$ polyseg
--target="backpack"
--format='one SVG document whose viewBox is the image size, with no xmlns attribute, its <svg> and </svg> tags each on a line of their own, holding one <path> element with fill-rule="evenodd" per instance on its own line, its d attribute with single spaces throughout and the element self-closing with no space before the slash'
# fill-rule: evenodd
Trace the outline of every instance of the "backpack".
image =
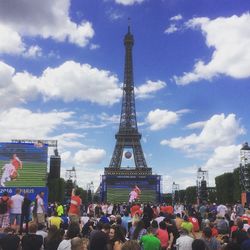
<svg viewBox="0 0 250 250">
<path fill-rule="evenodd" d="M 0 214 L 4 214 L 7 213 L 8 209 L 8 204 L 9 198 L 5 200 L 2 198 L 1 197 L 0 204 Z"/>
</svg>

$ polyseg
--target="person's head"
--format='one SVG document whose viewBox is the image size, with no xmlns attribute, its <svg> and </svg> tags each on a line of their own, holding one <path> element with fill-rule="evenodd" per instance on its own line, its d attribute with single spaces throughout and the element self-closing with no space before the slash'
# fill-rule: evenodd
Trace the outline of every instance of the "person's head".
<svg viewBox="0 0 250 250">
<path fill-rule="evenodd" d="M 237 226 L 239 230 L 242 230 L 244 226 L 244 224 L 242 220 L 238 220 L 237 222 Z"/>
<path fill-rule="evenodd" d="M 8 192 L 5 191 L 3 194 L 3 196 L 8 197 Z"/>
<path fill-rule="evenodd" d="M 192 244 L 192 250 L 206 250 L 206 245 L 204 241 L 200 239 L 195 239 Z"/>
<path fill-rule="evenodd" d="M 37 228 L 39 230 L 44 230 L 45 229 L 45 225 L 41 223 L 38 223 Z"/>
<path fill-rule="evenodd" d="M 187 215 L 184 215 L 183 219 L 185 222 L 189 222 L 189 219 Z"/>
<path fill-rule="evenodd" d="M 182 228 L 181 227 L 180 231 L 179 231 L 181 235 L 188 235 L 190 233 L 186 230 L 188 229 Z"/>
<path fill-rule="evenodd" d="M 147 229 L 147 234 L 153 234 L 153 230 L 155 230 L 151 227 L 153 226 L 149 226 Z"/>
<path fill-rule="evenodd" d="M 163 221 L 167 224 L 172 224 L 171 218 L 169 216 L 165 218 L 164 219 Z"/>
<path fill-rule="evenodd" d="M 124 216 L 128 217 L 129 215 L 129 213 L 126 209 L 124 212 Z"/>
<path fill-rule="evenodd" d="M 158 228 L 158 222 L 155 220 L 154 219 L 151 223 L 151 226 L 154 228 Z"/>
<path fill-rule="evenodd" d="M 53 216 L 57 217 L 58 216 L 58 212 L 56 211 L 54 211 L 53 214 Z"/>
<path fill-rule="evenodd" d="M 140 222 L 139 220 L 134 231 L 133 236 L 133 240 L 138 240 L 138 237 L 141 230 L 145 228 L 145 224 L 144 221 L 140 220 Z"/>
<path fill-rule="evenodd" d="M 58 231 L 58 229 L 56 225 L 51 225 L 48 230 L 48 235 L 51 234 L 53 234 Z"/>
<path fill-rule="evenodd" d="M 112 225 L 110 229 L 110 233 L 109 234 L 110 240 L 114 241 L 113 242 L 117 241 L 121 242 L 125 242 L 125 236 L 122 229 L 120 225 Z"/>
<path fill-rule="evenodd" d="M 78 222 L 71 222 L 69 225 L 66 235 L 68 239 L 71 239 L 75 237 L 79 236 L 80 232 L 80 227 Z"/>
<path fill-rule="evenodd" d="M 122 246 L 121 250 L 140 250 L 141 248 L 139 243 L 135 240 L 129 240 L 125 242 Z"/>
<path fill-rule="evenodd" d="M 111 228 L 110 224 L 106 223 L 105 222 L 102 226 L 102 231 L 108 235 L 110 231 L 110 226 Z"/>
<path fill-rule="evenodd" d="M 83 246 L 83 242 L 81 238 L 77 237 L 75 237 L 71 239 L 71 250 L 84 250 Z"/>
<path fill-rule="evenodd" d="M 167 227 L 166 223 L 163 221 L 162 220 L 159 224 L 160 229 L 161 229 L 165 230 Z"/>
<path fill-rule="evenodd" d="M 101 231 L 103 227 L 103 223 L 99 221 L 100 222 L 97 222 L 96 226 L 96 230 L 97 230 Z"/>
<path fill-rule="evenodd" d="M 116 218 L 116 223 L 120 225 L 122 224 L 122 219 L 120 215 L 117 215 Z"/>
<path fill-rule="evenodd" d="M 116 220 L 116 216 L 115 215 L 111 215 L 109 216 L 110 222 L 110 223 L 114 223 Z"/>
<path fill-rule="evenodd" d="M 62 233 L 61 229 L 58 229 L 55 225 L 51 225 L 48 230 L 48 234 L 47 239 L 48 241 L 53 240 L 51 241 L 58 239 L 62 239 L 64 234 L 64 230 Z"/>
<path fill-rule="evenodd" d="M 75 195 L 78 196 L 80 196 L 80 190 L 78 189 L 75 190 Z"/>
<path fill-rule="evenodd" d="M 20 194 L 20 189 L 17 188 L 16 190 L 16 194 Z"/>
<path fill-rule="evenodd" d="M 29 229 L 29 233 L 34 234 L 37 232 L 38 227 L 37 223 L 33 222 L 30 222 L 29 224 L 28 231 Z"/>
<path fill-rule="evenodd" d="M 212 231 L 210 227 L 205 227 L 203 230 L 203 236 L 206 238 L 211 238 L 212 236 Z"/>
<path fill-rule="evenodd" d="M 42 199 L 44 196 L 44 192 L 41 191 L 39 194 L 39 195 Z"/>
<path fill-rule="evenodd" d="M 177 213 L 176 216 L 178 218 L 182 217 L 181 216 L 180 213 Z"/>
</svg>

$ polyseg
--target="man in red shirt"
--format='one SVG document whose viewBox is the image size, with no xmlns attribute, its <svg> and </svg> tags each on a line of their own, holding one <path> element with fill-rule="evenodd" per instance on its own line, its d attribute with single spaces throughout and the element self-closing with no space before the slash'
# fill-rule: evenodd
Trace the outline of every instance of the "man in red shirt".
<svg viewBox="0 0 250 250">
<path fill-rule="evenodd" d="M 11 161 L 11 163 L 15 168 L 17 171 L 19 168 L 22 169 L 22 161 L 18 158 L 16 154 L 13 154 Z"/>
<path fill-rule="evenodd" d="M 80 193 L 79 190 L 74 190 L 73 188 L 71 198 L 69 211 L 68 214 L 71 223 L 72 222 L 78 222 L 79 224 L 81 213 L 81 209 L 82 201 L 80 197 Z"/>
</svg>

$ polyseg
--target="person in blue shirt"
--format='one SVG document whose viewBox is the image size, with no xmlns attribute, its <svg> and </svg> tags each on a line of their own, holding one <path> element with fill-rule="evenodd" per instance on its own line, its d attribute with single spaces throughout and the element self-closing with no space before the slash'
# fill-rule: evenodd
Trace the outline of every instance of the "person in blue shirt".
<svg viewBox="0 0 250 250">
<path fill-rule="evenodd" d="M 250 248 L 250 228 L 248 228 L 247 233 L 248 239 L 247 239 L 244 241 L 243 242 L 241 245 L 241 250 L 249 250 Z"/>
</svg>

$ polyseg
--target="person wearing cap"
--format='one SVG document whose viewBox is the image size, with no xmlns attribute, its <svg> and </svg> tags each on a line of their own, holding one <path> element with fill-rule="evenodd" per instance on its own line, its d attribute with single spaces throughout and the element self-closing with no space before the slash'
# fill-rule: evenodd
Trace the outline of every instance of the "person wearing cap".
<svg viewBox="0 0 250 250">
<path fill-rule="evenodd" d="M 194 231 L 194 229 L 193 224 L 189 221 L 189 217 L 186 215 L 183 217 L 184 221 L 181 225 L 181 228 L 183 228 L 187 230 L 190 235 L 190 233 L 192 234 L 194 239 L 196 238 Z"/>
</svg>

